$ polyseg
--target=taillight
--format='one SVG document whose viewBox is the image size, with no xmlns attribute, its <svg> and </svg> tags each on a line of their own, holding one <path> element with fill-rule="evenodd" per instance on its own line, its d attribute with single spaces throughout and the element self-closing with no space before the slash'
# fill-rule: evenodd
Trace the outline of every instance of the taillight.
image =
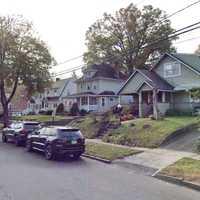
<svg viewBox="0 0 200 200">
<path fill-rule="evenodd" d="M 22 129 L 20 132 L 20 134 L 26 134 L 27 132 L 27 130 L 26 129 Z"/>
<path fill-rule="evenodd" d="M 84 144 L 85 143 L 85 139 L 84 138 L 80 138 L 76 141 L 80 144 Z"/>
</svg>

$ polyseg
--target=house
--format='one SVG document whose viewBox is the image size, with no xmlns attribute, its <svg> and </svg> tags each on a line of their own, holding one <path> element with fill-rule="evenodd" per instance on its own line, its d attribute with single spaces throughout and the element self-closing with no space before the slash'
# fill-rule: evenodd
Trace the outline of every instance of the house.
<svg viewBox="0 0 200 200">
<path fill-rule="evenodd" d="M 102 63 L 104 64 L 95 64 L 83 69 L 83 76 L 76 81 L 77 85 L 77 93 L 67 97 L 68 99 L 70 98 L 77 101 L 80 110 L 83 109 L 87 111 L 100 112 L 104 112 L 108 110 L 115 105 L 119 103 L 119 96 L 117 93 L 120 88 L 125 81 L 126 80 L 126 76 L 121 72 L 117 71 L 114 67 L 108 64 Z M 132 97 L 121 96 L 121 104 L 126 104 L 132 101 Z"/>
<path fill-rule="evenodd" d="M 25 87 L 21 85 L 19 85 L 16 90 L 15 94 L 12 99 L 8 106 L 10 114 L 16 115 L 17 114 L 23 114 L 26 110 L 28 103 L 28 98 L 27 91 Z M 7 93 L 6 91 L 6 96 L 9 97 L 11 92 L 11 89 L 9 88 L 6 89 Z M 3 109 L 1 103 L 0 104 L 0 115 L 3 111 Z"/>
<path fill-rule="evenodd" d="M 134 98 L 134 106 L 137 111 L 138 109 L 138 115 L 141 117 L 147 116 L 154 113 L 154 116 L 158 116 L 158 112 L 164 114 L 170 109 L 174 110 L 185 111 L 190 111 L 194 110 L 198 106 L 200 106 L 200 102 L 199 102 L 192 98 L 190 94 L 190 90 L 196 88 L 200 88 L 200 57 L 194 54 L 172 53 L 165 53 L 159 60 L 151 70 L 143 69 L 137 69 L 124 84 L 121 88 L 118 93 L 120 95 L 132 95 Z"/>
<path fill-rule="evenodd" d="M 70 109 L 68 101 L 63 102 L 63 97 L 65 97 L 71 95 L 72 93 L 76 93 L 76 86 L 75 79 L 73 78 L 68 78 L 66 79 L 61 79 L 63 80 L 57 79 L 56 80 L 56 81 L 52 83 L 51 87 L 47 88 L 44 89 L 46 90 L 42 93 L 39 93 L 35 95 L 30 99 L 29 104 L 27 109 L 29 113 L 30 112 L 39 113 L 39 111 L 52 111 L 57 110 L 57 112 L 62 112 L 67 111 Z"/>
</svg>

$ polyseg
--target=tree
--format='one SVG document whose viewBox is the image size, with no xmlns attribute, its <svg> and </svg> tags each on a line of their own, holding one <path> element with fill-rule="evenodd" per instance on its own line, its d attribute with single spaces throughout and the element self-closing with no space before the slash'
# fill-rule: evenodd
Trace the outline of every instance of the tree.
<svg viewBox="0 0 200 200">
<path fill-rule="evenodd" d="M 145 6 L 141 11 L 132 4 L 130 4 L 127 8 L 123 8 L 116 12 L 114 16 L 110 14 L 105 13 L 102 19 L 96 21 L 89 29 L 86 33 L 86 44 L 88 49 L 84 55 L 84 60 L 87 65 L 104 62 L 108 62 L 125 69 L 130 75 L 133 71 L 134 67 L 137 68 L 143 67 L 146 62 L 153 59 L 163 53 L 176 50 L 172 46 L 172 41 L 177 38 L 166 39 L 162 41 L 159 39 L 168 37 L 174 30 L 171 26 L 171 22 L 167 19 L 165 12 L 157 8 L 153 8 L 151 5 Z"/>
<path fill-rule="evenodd" d="M 36 91 L 42 91 L 51 81 L 50 75 L 48 70 L 50 65 L 54 60 L 50 54 L 46 44 L 38 38 L 33 30 L 33 25 L 27 21 L 21 16 L 0 16 L 0 81 L 0 101 L 2 105 L 3 109 L 3 114 L 4 126 L 7 126 L 9 122 L 8 106 L 12 99 L 15 94 L 18 84 L 24 85 L 27 89 L 29 96 Z M 6 93 L 8 87 L 9 89 L 9 94 Z"/>
</svg>

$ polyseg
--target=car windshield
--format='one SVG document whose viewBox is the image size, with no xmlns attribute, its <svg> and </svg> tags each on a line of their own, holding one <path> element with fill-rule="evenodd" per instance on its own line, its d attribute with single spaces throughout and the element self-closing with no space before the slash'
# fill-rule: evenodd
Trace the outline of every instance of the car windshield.
<svg viewBox="0 0 200 200">
<path fill-rule="evenodd" d="M 61 138 L 68 138 L 77 139 L 81 137 L 83 137 L 80 131 L 81 130 L 75 129 L 59 129 L 58 132 L 58 137 Z"/>
<path fill-rule="evenodd" d="M 24 126 L 25 129 L 37 129 L 41 128 L 40 124 L 38 123 L 25 123 Z"/>
</svg>

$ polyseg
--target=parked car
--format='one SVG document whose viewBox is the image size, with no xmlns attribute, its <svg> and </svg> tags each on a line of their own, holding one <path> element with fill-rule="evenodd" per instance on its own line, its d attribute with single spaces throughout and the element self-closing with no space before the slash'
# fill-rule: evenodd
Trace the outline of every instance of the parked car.
<svg viewBox="0 0 200 200">
<path fill-rule="evenodd" d="M 9 140 L 13 140 L 17 147 L 18 146 L 22 144 L 26 144 L 26 140 L 28 135 L 32 133 L 34 131 L 41 128 L 40 123 L 38 122 L 28 121 L 25 121 L 21 122 L 14 122 L 8 127 L 3 129 L 2 132 L 2 142 L 6 143 Z"/>
<path fill-rule="evenodd" d="M 85 150 L 85 140 L 79 129 L 68 127 L 64 127 L 50 126 L 48 127 L 44 127 L 36 131 L 30 135 L 28 135 L 28 137 L 26 147 L 27 151 L 38 150 L 44 152 L 45 156 L 46 159 L 49 160 L 54 159 L 57 155 L 68 156 L 72 157 L 71 156 L 75 159 L 78 159 Z"/>
</svg>

